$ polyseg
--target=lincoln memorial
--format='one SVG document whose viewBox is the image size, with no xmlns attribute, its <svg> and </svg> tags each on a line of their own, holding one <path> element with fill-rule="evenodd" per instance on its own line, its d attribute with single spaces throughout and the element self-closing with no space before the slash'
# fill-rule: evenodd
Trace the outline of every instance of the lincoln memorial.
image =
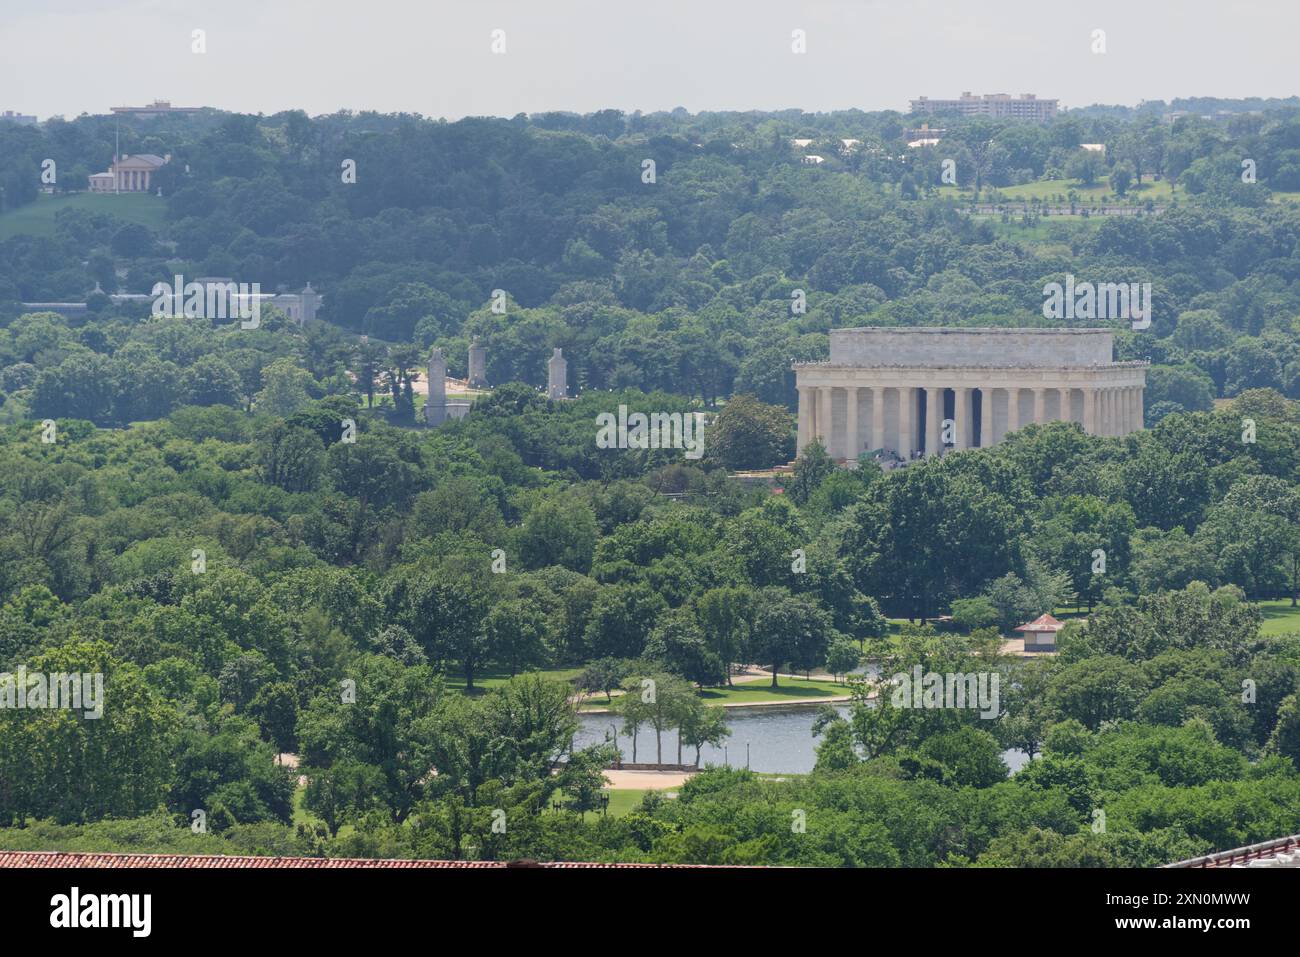
<svg viewBox="0 0 1300 957">
<path fill-rule="evenodd" d="M 957 449 L 992 446 L 1023 425 L 1061 420 L 1080 423 L 1088 434 L 1117 437 L 1142 428 L 1146 361 L 1114 362 L 1110 329 L 930 328 L 850 328 L 830 330 L 829 360 L 794 364 L 798 394 L 798 451 L 819 438 L 833 458 L 853 462 L 863 451 L 888 450 L 906 459 L 916 453 L 937 454 L 945 444 Z"/>
</svg>

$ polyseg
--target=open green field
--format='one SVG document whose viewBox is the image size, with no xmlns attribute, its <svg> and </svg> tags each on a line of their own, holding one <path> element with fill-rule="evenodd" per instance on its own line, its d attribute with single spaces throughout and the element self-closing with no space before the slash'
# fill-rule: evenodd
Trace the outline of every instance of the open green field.
<svg viewBox="0 0 1300 957">
<path fill-rule="evenodd" d="M 475 675 L 474 684 L 474 693 L 502 686 L 509 682 L 511 675 L 503 672 Z M 582 668 L 569 668 L 531 671 L 526 674 L 536 674 L 546 679 L 573 681 L 581 672 Z M 444 684 L 448 689 L 464 692 L 467 684 L 462 673 L 449 673 L 444 676 Z M 604 700 L 603 695 L 599 695 L 600 701 Z"/>
<path fill-rule="evenodd" d="M 697 693 L 704 702 L 715 705 L 733 705 L 758 704 L 814 698 L 828 698 L 850 694 L 850 689 L 847 684 L 825 679 L 808 679 L 782 676 L 775 691 L 770 685 L 770 678 L 752 682 L 744 682 L 728 687 L 700 689 Z M 611 706 L 602 692 L 597 693 L 583 700 L 579 707 L 580 712 L 605 710 Z"/>
<path fill-rule="evenodd" d="M 1099 228 L 1104 217 L 1052 217 L 1040 219 L 1031 225 L 1023 225 L 1014 213 L 1009 222 L 1004 222 L 997 216 L 977 216 L 972 218 L 987 224 L 998 238 L 1018 242 L 1033 243 L 1032 250 L 1039 255 L 1068 255 L 1071 251 L 1068 241 L 1081 232 L 1093 231 Z"/>
<path fill-rule="evenodd" d="M 1291 632 L 1300 633 L 1300 608 L 1293 608 L 1289 599 L 1279 599 L 1259 602 L 1264 616 L 1264 620 L 1261 629 L 1261 634 L 1265 636 L 1275 635 Z"/>
<path fill-rule="evenodd" d="M 79 193 L 63 195 L 40 194 L 34 202 L 0 214 L 0 241 L 21 234 L 49 237 L 54 236 L 55 216 L 61 209 L 70 208 L 111 215 L 127 223 L 137 223 L 158 231 L 163 226 L 167 203 L 163 198 L 148 194 L 106 194 Z"/>
<path fill-rule="evenodd" d="M 842 696 L 850 693 L 849 685 L 826 680 L 781 677 L 777 689 L 770 688 L 770 679 L 733 685 L 729 687 L 704 689 L 699 692 L 701 699 L 712 704 L 742 704 L 774 702 L 812 698 Z"/>
<path fill-rule="evenodd" d="M 1103 178 L 1093 185 L 1086 187 L 1071 179 L 1041 180 L 1009 187 L 984 188 L 980 202 L 990 202 L 993 192 L 1003 201 L 1016 202 L 1038 200 L 1045 202 L 1067 204 L 1071 193 L 1075 193 L 1079 203 L 1123 203 L 1140 204 L 1148 200 L 1157 203 L 1168 203 L 1173 197 L 1173 189 L 1168 179 L 1157 181 L 1145 176 L 1141 186 L 1132 186 L 1124 198 L 1118 197 L 1111 188 L 1107 178 Z M 972 201 L 974 197 L 973 189 L 954 186 L 943 186 L 938 189 L 939 196 L 966 202 Z"/>
<path fill-rule="evenodd" d="M 639 806 L 648 789 L 607 789 L 610 800 L 608 811 L 610 817 L 622 817 L 634 810 Z"/>
</svg>

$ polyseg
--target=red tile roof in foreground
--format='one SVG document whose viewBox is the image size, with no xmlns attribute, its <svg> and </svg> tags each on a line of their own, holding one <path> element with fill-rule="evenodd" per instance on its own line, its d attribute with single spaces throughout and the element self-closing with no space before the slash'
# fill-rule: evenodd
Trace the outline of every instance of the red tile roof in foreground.
<svg viewBox="0 0 1300 957">
<path fill-rule="evenodd" d="M 1064 623 L 1055 618 L 1049 613 L 1045 613 L 1034 621 L 1017 627 L 1014 631 L 1037 632 L 1053 632 L 1058 631 L 1064 627 Z"/>
<path fill-rule="evenodd" d="M 668 865 L 627 863 L 541 862 L 526 860 L 508 862 L 480 861 L 285 857 L 57 852 L 18 852 L 0 851 L 0 868 L 100 868 L 229 869 L 255 868 L 268 869 L 430 869 L 442 868 L 497 869 L 532 867 L 554 869 L 699 867 L 704 865 Z"/>
<path fill-rule="evenodd" d="M 1300 834 L 1278 839 L 1165 865 L 1168 868 L 1193 868 L 1288 867 L 1300 867 Z"/>
</svg>

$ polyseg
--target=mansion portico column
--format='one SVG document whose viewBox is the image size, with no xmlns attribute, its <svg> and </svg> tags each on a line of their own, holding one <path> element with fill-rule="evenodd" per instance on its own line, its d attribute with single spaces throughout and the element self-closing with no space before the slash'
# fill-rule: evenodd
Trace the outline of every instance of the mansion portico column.
<svg viewBox="0 0 1300 957">
<path fill-rule="evenodd" d="M 880 386 L 871 387 L 872 415 L 870 446 L 872 450 L 885 447 L 884 437 L 885 425 L 885 388 Z"/>
<path fill-rule="evenodd" d="M 899 404 L 898 425 L 898 454 L 905 459 L 909 458 L 915 447 L 915 415 L 916 395 L 914 387 L 898 387 Z"/>
<path fill-rule="evenodd" d="M 926 456 L 937 455 L 940 450 L 942 435 L 943 388 L 929 387 L 925 389 L 926 399 L 926 428 L 925 451 Z"/>
<path fill-rule="evenodd" d="M 1007 394 L 1007 424 L 1002 437 L 1020 428 L 1019 399 L 1020 389 L 1012 387 L 1005 390 Z"/>
<path fill-rule="evenodd" d="M 822 387 L 816 390 L 817 394 L 816 435 L 828 453 L 831 453 L 832 417 L 832 390 L 828 387 Z"/>
<path fill-rule="evenodd" d="M 849 386 L 845 388 L 846 398 L 846 432 L 844 446 L 844 456 L 851 461 L 856 461 L 861 451 L 858 420 L 858 412 L 859 390 L 857 386 Z"/>
<path fill-rule="evenodd" d="M 956 422 L 955 435 L 955 450 L 961 450 L 968 448 L 974 440 L 973 403 L 973 390 L 968 387 L 959 387 L 954 390 L 954 410 Z"/>
<path fill-rule="evenodd" d="M 798 417 L 797 454 L 801 454 L 811 439 L 812 433 L 812 393 L 815 391 L 807 387 L 799 387 L 797 391 L 798 395 Z"/>
</svg>

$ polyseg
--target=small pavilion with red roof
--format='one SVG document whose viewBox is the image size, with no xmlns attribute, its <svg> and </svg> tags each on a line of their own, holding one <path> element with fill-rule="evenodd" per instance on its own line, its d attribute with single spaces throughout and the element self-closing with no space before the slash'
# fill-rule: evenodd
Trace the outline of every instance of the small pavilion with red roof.
<svg viewBox="0 0 1300 957">
<path fill-rule="evenodd" d="M 1064 627 L 1064 623 L 1054 617 L 1048 612 L 1033 621 L 1019 626 L 1014 630 L 1024 635 L 1024 651 L 1056 651 L 1056 633 Z"/>
</svg>

